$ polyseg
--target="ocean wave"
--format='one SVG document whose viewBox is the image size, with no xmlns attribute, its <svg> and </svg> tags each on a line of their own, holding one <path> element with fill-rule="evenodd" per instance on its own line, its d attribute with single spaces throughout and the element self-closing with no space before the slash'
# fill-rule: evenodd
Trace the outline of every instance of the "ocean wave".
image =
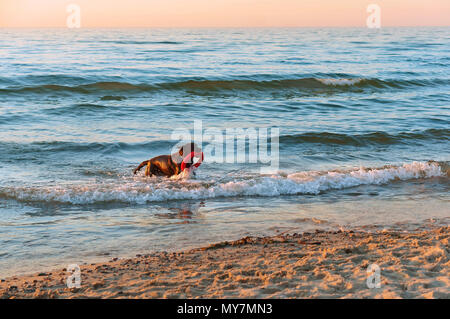
<svg viewBox="0 0 450 319">
<path fill-rule="evenodd" d="M 80 103 L 62 107 L 54 107 L 42 109 L 42 112 L 47 114 L 56 115 L 63 115 L 68 114 L 78 116 L 82 113 L 90 113 L 95 114 L 102 110 L 106 110 L 110 107 L 103 105 L 99 104 L 87 103 Z"/>
<path fill-rule="evenodd" d="M 386 132 L 377 132 L 362 134 L 345 134 L 322 132 L 312 132 L 290 135 L 284 135 L 279 137 L 280 144 L 286 144 L 313 143 L 329 145 L 347 145 L 356 146 L 379 145 L 386 145 L 404 143 L 412 141 L 421 141 L 440 140 L 438 141 L 450 140 L 450 129 L 430 129 L 422 131 L 403 132 L 395 134 L 390 134 Z"/>
<path fill-rule="evenodd" d="M 0 89 L 0 93 L 6 94 L 29 93 L 36 93 L 34 94 L 65 92 L 83 94 L 111 93 L 118 92 L 125 92 L 129 93 L 136 92 L 181 91 L 211 93 L 219 91 L 240 91 L 277 92 L 285 90 L 305 91 L 310 92 L 310 90 L 335 91 L 342 91 L 368 89 L 382 89 L 393 88 L 398 89 L 422 86 L 450 85 L 450 79 L 416 79 L 408 80 L 388 79 L 384 80 L 373 78 L 356 78 L 352 77 L 338 78 L 303 77 L 305 78 L 283 79 L 248 79 L 242 78 L 229 80 L 193 79 L 180 81 L 156 83 L 151 84 L 143 83 L 133 83 L 114 81 L 102 81 L 73 86 L 56 84 L 47 84 L 32 86 L 12 86 Z"/>
<path fill-rule="evenodd" d="M 177 41 L 149 41 L 129 40 L 100 40 L 102 41 L 98 41 L 98 43 L 121 44 L 139 45 L 152 44 L 170 44 L 174 45 L 183 44 L 183 42 Z"/>
<path fill-rule="evenodd" d="M 0 187 L 0 198 L 11 199 L 23 202 L 50 202 L 80 205 L 110 202 L 117 202 L 135 204 L 144 204 L 150 202 L 155 202 L 179 200 L 197 200 L 213 198 L 251 196 L 277 197 L 283 195 L 318 195 L 328 191 L 343 189 L 364 185 L 382 185 L 391 183 L 398 180 L 403 181 L 445 176 L 449 172 L 445 172 L 438 162 L 420 162 L 406 163 L 400 166 L 387 166 L 379 168 L 362 168 L 344 171 L 306 171 L 283 175 L 242 177 L 238 175 L 227 181 L 207 181 L 187 179 L 183 180 L 175 180 L 163 178 L 124 177 L 113 182 L 95 182 L 54 186 Z"/>
<path fill-rule="evenodd" d="M 121 101 L 127 98 L 124 97 L 122 96 L 114 96 L 106 95 L 101 98 L 102 101 Z"/>
<path fill-rule="evenodd" d="M 79 153 L 90 152 L 102 154 L 113 154 L 122 151 L 158 150 L 167 149 L 168 153 L 176 142 L 167 140 L 158 140 L 139 143 L 109 142 L 102 143 L 100 142 L 84 143 L 60 141 L 47 141 L 27 143 L 4 142 L 0 142 L 0 147 L 2 150 L 2 155 L 10 159 L 14 158 L 14 155 L 27 161 L 25 155 L 41 156 L 44 152 L 52 155 L 59 153 Z"/>
<path fill-rule="evenodd" d="M 450 129 L 430 129 L 422 131 L 403 132 L 395 134 L 390 134 L 386 132 L 377 132 L 362 134 L 347 134 L 323 132 L 311 132 L 288 135 L 279 135 L 279 142 L 282 147 L 286 146 L 306 144 L 338 145 L 347 146 L 357 146 L 386 145 L 416 143 L 421 141 L 428 142 L 442 142 L 450 140 Z M 40 154 L 47 153 L 52 154 L 68 152 L 72 153 L 95 152 L 93 153 L 112 154 L 122 151 L 127 151 L 158 150 L 169 152 L 177 141 L 169 140 L 155 140 L 153 141 L 133 143 L 117 142 L 95 142 L 89 143 L 62 141 L 38 141 L 30 143 L 0 142 L 0 147 L 4 156 L 10 156 L 16 154 L 26 155 L 27 154 Z M 83 107 L 94 111 L 103 106 L 91 106 L 88 104 Z M 62 112 L 58 109 L 52 109 L 48 112 Z M 204 143 L 203 147 L 208 144 Z"/>
</svg>

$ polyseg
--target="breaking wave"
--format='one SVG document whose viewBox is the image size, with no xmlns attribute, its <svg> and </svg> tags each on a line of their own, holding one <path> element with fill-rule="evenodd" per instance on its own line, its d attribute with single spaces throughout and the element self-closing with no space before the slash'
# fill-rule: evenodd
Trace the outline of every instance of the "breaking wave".
<svg viewBox="0 0 450 319">
<path fill-rule="evenodd" d="M 329 191 L 349 188 L 364 185 L 383 185 L 399 180 L 403 181 L 444 176 L 448 175 L 448 167 L 435 161 L 406 163 L 400 166 L 387 166 L 379 168 L 362 168 L 344 171 L 308 171 L 268 176 L 250 176 L 244 177 L 237 175 L 228 180 L 219 181 L 188 179 L 175 179 L 135 177 L 126 176 L 101 182 L 89 182 L 85 184 L 72 184 L 64 185 L 17 187 L 0 187 L 0 198 L 11 199 L 23 202 L 37 201 L 63 203 L 78 205 L 92 204 L 108 202 L 117 202 L 135 204 L 141 204 L 153 202 L 194 199 L 198 200 L 212 198 L 250 196 L 257 196 L 274 197 L 282 195 L 299 195 L 306 194 L 317 195 Z"/>
</svg>

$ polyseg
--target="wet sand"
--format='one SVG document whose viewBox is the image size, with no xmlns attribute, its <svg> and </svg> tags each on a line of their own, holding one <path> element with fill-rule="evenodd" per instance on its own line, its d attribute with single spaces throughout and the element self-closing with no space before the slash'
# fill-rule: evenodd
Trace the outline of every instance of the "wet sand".
<svg viewBox="0 0 450 319">
<path fill-rule="evenodd" d="M 67 288 L 66 281 L 68 274 L 65 269 L 3 279 L 0 283 L 0 298 L 450 298 L 449 226 L 411 232 L 383 231 L 372 233 L 355 231 L 317 232 L 300 234 L 286 234 L 265 238 L 247 237 L 236 241 L 219 243 L 205 247 L 177 253 L 160 252 L 128 259 L 114 259 L 105 263 L 81 265 L 81 288 Z M 380 288 L 369 289 L 366 282 L 369 275 L 367 271 L 371 264 L 377 264 L 380 268 Z"/>
</svg>

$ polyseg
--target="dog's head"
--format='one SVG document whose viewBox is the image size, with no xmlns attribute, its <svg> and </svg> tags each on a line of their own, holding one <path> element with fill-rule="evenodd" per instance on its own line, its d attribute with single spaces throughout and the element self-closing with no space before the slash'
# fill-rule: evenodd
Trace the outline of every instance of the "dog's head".
<svg viewBox="0 0 450 319">
<path fill-rule="evenodd" d="M 201 148 L 195 143 L 191 142 L 184 145 L 179 149 L 179 155 L 183 158 L 188 155 L 192 152 L 198 153 L 202 152 Z"/>
<path fill-rule="evenodd" d="M 202 150 L 196 143 L 190 142 L 192 143 L 187 143 L 180 147 L 177 153 L 172 154 L 172 159 L 175 163 L 180 164 L 186 156 L 187 156 L 192 152 L 198 153 L 202 152 Z M 192 160 L 187 163 L 189 167 L 192 162 Z"/>
</svg>

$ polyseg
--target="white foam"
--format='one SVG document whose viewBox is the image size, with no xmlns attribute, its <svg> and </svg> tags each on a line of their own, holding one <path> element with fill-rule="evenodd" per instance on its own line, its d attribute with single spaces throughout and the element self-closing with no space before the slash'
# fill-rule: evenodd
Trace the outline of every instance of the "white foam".
<svg viewBox="0 0 450 319">
<path fill-rule="evenodd" d="M 317 80 L 326 85 L 341 86 L 347 86 L 354 85 L 362 81 L 364 79 L 360 78 L 326 78 L 322 79 L 319 79 Z"/>
<path fill-rule="evenodd" d="M 84 185 L 47 186 L 39 187 L 18 187 L 0 188 L 1 195 L 23 201 L 45 201 L 78 204 L 89 204 L 103 202 L 117 202 L 142 204 L 148 202 L 166 201 L 188 199 L 202 199 L 222 197 L 247 196 L 270 196 L 312 194 L 319 194 L 325 191 L 348 188 L 363 185 L 376 185 L 387 184 L 395 180 L 405 180 L 445 176 L 437 162 L 413 162 L 402 166 L 367 169 L 363 168 L 345 171 L 330 171 L 326 172 L 314 171 L 299 172 L 288 175 L 256 176 L 244 179 L 238 175 L 228 182 L 220 182 L 185 179 L 189 176 L 174 180 L 161 178 L 134 178 L 128 177 L 113 182 L 95 183 Z"/>
</svg>

